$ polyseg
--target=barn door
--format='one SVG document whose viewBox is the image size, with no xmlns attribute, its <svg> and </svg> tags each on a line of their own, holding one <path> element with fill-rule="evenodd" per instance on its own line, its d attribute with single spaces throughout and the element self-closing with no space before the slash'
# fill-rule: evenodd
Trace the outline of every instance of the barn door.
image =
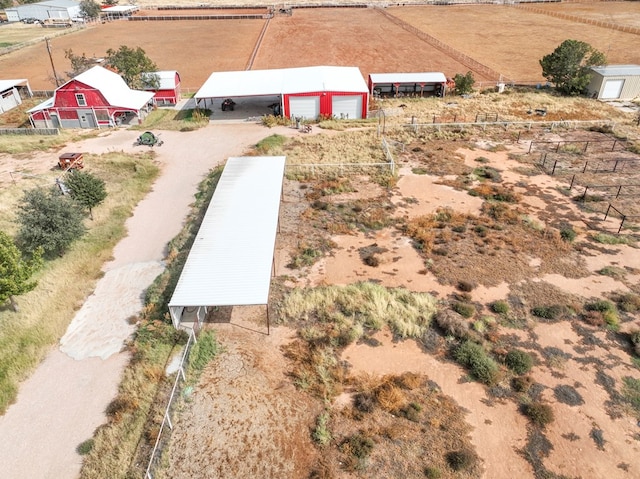
<svg viewBox="0 0 640 479">
<path fill-rule="evenodd" d="M 353 96 L 334 96 L 332 99 L 332 115 L 339 119 L 360 119 L 362 116 L 362 95 L 357 95 Z"/>
<path fill-rule="evenodd" d="M 615 99 L 619 98 L 624 84 L 625 79 L 619 79 L 615 80 L 609 80 L 605 81 L 604 87 L 602 92 L 601 99 Z"/>
<path fill-rule="evenodd" d="M 94 114 L 92 110 L 82 110 L 78 109 L 77 112 L 80 125 L 81 128 L 97 128 L 97 123 Z"/>
<path fill-rule="evenodd" d="M 290 115 L 291 118 L 301 117 L 307 119 L 315 120 L 320 114 L 320 96 L 313 96 L 309 97 L 305 96 L 306 97 L 289 97 Z"/>
</svg>

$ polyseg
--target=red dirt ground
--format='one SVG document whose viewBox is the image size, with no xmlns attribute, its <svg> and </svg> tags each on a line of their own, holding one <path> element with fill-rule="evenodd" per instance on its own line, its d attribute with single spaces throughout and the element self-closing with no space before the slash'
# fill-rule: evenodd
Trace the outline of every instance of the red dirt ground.
<svg viewBox="0 0 640 479">
<path fill-rule="evenodd" d="M 275 17 L 270 24 L 254 64 L 254 69 L 262 69 L 319 65 L 358 66 L 365 77 L 370 73 L 421 71 L 442 71 L 448 76 L 466 72 L 468 68 L 390 21 L 374 9 L 334 9 L 295 10 L 292 17 L 281 16 Z"/>
</svg>

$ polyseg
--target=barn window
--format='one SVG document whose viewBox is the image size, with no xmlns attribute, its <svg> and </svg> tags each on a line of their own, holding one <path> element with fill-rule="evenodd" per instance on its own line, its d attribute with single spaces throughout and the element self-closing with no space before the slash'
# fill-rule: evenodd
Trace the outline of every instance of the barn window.
<svg viewBox="0 0 640 479">
<path fill-rule="evenodd" d="M 76 99 L 78 107 L 79 106 L 87 106 L 86 100 L 84 94 L 75 94 Z"/>
<path fill-rule="evenodd" d="M 110 119 L 108 110 L 95 110 L 95 115 L 98 121 L 101 122 L 108 122 Z"/>
</svg>

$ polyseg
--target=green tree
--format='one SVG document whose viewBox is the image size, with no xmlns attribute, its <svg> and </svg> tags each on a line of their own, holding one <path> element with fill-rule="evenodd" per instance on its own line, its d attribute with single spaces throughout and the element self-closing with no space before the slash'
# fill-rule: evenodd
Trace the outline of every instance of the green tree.
<svg viewBox="0 0 640 479">
<path fill-rule="evenodd" d="M 139 89 L 149 84 L 149 77 L 142 74 L 148 72 L 153 72 L 157 70 L 157 66 L 152 60 L 148 58 L 144 50 L 140 47 L 132 49 L 122 44 L 118 50 L 108 49 L 105 64 L 115 69 L 123 78 L 130 88 Z"/>
<path fill-rule="evenodd" d="M 71 64 L 71 70 L 66 72 L 69 79 L 73 78 L 96 65 L 96 62 L 92 59 L 86 57 L 85 52 L 81 56 L 73 53 L 72 49 L 65 49 L 65 58 L 69 60 Z"/>
<path fill-rule="evenodd" d="M 18 307 L 15 301 L 14 296 L 26 293 L 34 289 L 38 281 L 31 281 L 32 274 L 42 265 L 41 250 L 36 250 L 29 261 L 25 259 L 12 239 L 5 233 L 0 230 L 0 306 L 9 300 L 14 311 L 18 312 Z"/>
<path fill-rule="evenodd" d="M 472 72 L 468 71 L 465 75 L 460 74 L 456 74 L 454 78 L 455 86 L 455 91 L 458 95 L 469 94 L 473 91 L 473 87 L 475 83 L 475 80 Z"/>
<path fill-rule="evenodd" d="M 542 75 L 549 81 L 554 84 L 556 89 L 566 95 L 579 95 L 585 91 L 591 79 L 591 72 L 590 67 L 606 64 L 606 58 L 604 54 L 596 50 L 590 44 L 577 40 L 564 40 L 552 53 L 545 56 L 539 61 L 542 68 Z"/>
<path fill-rule="evenodd" d="M 93 0 L 82 0 L 80 3 L 80 15 L 84 18 L 92 19 L 100 16 L 101 9 L 99 4 Z"/>
<path fill-rule="evenodd" d="M 105 184 L 103 180 L 87 172 L 78 171 L 66 176 L 65 185 L 69 188 L 71 197 L 79 204 L 83 207 L 88 209 L 91 219 L 93 219 L 92 213 L 92 209 L 103 202 L 107 195 Z"/>
<path fill-rule="evenodd" d="M 18 208 L 18 217 L 19 229 L 16 241 L 23 251 L 31 253 L 41 247 L 45 257 L 61 256 L 66 251 L 73 241 L 82 236 L 86 231 L 83 221 L 83 215 L 81 207 L 70 197 L 61 195 L 55 188 L 46 189 L 38 188 L 26 192 Z"/>
</svg>

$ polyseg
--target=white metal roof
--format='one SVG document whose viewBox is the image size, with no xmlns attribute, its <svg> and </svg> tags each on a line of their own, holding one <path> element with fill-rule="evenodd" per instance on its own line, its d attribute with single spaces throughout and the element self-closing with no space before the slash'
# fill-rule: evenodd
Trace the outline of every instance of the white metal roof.
<svg viewBox="0 0 640 479">
<path fill-rule="evenodd" d="M 195 99 L 250 96 L 259 96 L 329 91 L 358 92 L 364 93 L 368 91 L 367 87 L 362 75 L 357 67 L 322 66 L 266 70 L 255 70 L 212 73 L 195 95 Z"/>
<path fill-rule="evenodd" d="M 50 108 L 54 106 L 54 97 L 51 97 L 43 102 L 28 110 L 27 109 L 27 113 L 31 113 L 42 110 Z"/>
<path fill-rule="evenodd" d="M 159 82 L 158 89 L 163 90 L 170 90 L 176 88 L 176 82 L 175 77 L 178 72 L 174 70 L 170 71 L 166 71 L 146 72 L 142 74 L 143 81 L 147 81 L 147 77 L 153 75 L 157 75 Z"/>
<path fill-rule="evenodd" d="M 140 8 L 139 6 L 131 5 L 116 5 L 114 6 L 108 7 L 101 9 L 101 13 L 122 13 L 138 11 Z"/>
<path fill-rule="evenodd" d="M 10 89 L 16 86 L 27 82 L 27 79 L 11 79 L 9 80 L 0 80 L 0 92 Z"/>
<path fill-rule="evenodd" d="M 603 76 L 621 76 L 640 75 L 640 65 L 609 65 L 605 66 L 592 67 L 592 70 L 598 73 Z"/>
<path fill-rule="evenodd" d="M 442 83 L 446 82 L 446 78 L 444 74 L 440 72 L 424 72 L 422 73 L 373 73 L 369 75 L 370 80 L 373 84 L 413 83 L 417 84 L 422 83 Z"/>
<path fill-rule="evenodd" d="M 208 306 L 256 305 L 268 303 L 272 264 L 274 251 L 285 162 L 285 156 L 273 157 L 233 157 L 228 159 L 169 304 L 169 308 Z"/>
</svg>

